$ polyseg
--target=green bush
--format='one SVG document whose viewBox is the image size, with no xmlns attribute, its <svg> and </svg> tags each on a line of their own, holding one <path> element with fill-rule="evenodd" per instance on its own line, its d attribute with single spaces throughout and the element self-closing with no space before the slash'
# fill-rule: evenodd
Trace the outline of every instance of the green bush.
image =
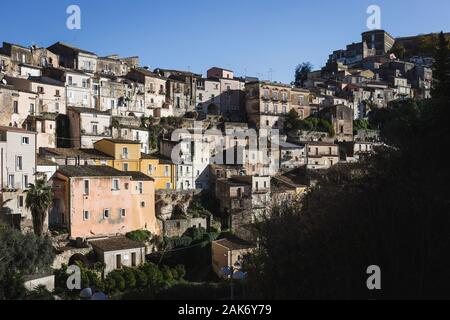
<svg viewBox="0 0 450 320">
<path fill-rule="evenodd" d="M 147 287 L 148 282 L 147 275 L 143 271 L 139 269 L 135 269 L 134 272 L 135 277 L 136 281 L 136 287 L 142 289 Z"/>
<path fill-rule="evenodd" d="M 137 231 L 133 231 L 126 234 L 126 237 L 132 240 L 137 242 L 144 243 L 150 240 L 152 236 L 151 232 L 147 230 L 135 230 Z"/>
<path fill-rule="evenodd" d="M 126 289 L 132 289 L 136 287 L 136 280 L 135 275 L 132 269 L 130 268 L 124 268 L 122 274 L 123 277 L 125 281 L 125 285 Z"/>
</svg>

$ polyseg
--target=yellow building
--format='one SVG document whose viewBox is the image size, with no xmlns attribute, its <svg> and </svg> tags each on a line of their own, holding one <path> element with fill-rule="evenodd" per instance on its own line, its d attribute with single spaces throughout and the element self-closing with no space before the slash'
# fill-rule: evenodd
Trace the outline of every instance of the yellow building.
<svg viewBox="0 0 450 320">
<path fill-rule="evenodd" d="M 151 177 L 155 180 L 155 190 L 166 189 L 175 189 L 176 185 L 175 176 L 175 166 L 171 161 L 151 155 L 141 154 L 140 147 L 140 142 L 136 141 L 120 139 L 102 139 L 94 144 L 94 149 L 115 158 L 107 164 L 117 169 L 123 171 L 139 171 Z"/>
<path fill-rule="evenodd" d="M 93 144 L 95 149 L 104 153 L 114 158 L 112 165 L 115 169 L 123 171 L 140 171 L 140 142 L 136 141 L 120 139 L 103 139 Z"/>
<path fill-rule="evenodd" d="M 155 190 L 168 189 L 175 189 L 176 185 L 175 176 L 176 178 L 175 169 L 175 165 L 169 160 L 151 155 L 145 154 L 141 154 L 140 167 L 140 171 L 145 174 L 151 177 L 155 180 Z"/>
</svg>

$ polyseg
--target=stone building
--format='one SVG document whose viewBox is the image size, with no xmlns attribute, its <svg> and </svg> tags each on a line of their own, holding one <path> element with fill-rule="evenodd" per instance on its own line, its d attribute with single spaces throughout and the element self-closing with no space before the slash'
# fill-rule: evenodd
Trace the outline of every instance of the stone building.
<svg viewBox="0 0 450 320">
<path fill-rule="evenodd" d="M 22 89 L 10 84 L 5 78 L 0 80 L 0 126 L 8 126 L 17 128 L 21 128 L 29 115 L 33 115 L 36 113 L 37 93 L 26 89 Z"/>
<path fill-rule="evenodd" d="M 5 203 L 1 217 L 3 221 L 25 229 L 32 228 L 31 213 L 25 206 L 26 191 L 30 183 L 34 183 L 36 170 L 36 133 L 17 128 L 5 127 L 0 127 L 0 181 L 1 185 L 0 196 L 0 200 Z"/>
<path fill-rule="evenodd" d="M 205 114 L 213 115 L 217 115 L 221 114 L 221 105 L 220 101 L 221 97 L 220 81 L 218 79 L 206 78 L 197 78 L 196 104 L 196 108 L 197 112 Z"/>
<path fill-rule="evenodd" d="M 307 142 L 304 142 L 307 148 L 307 169 L 327 169 L 336 164 L 340 161 L 339 150 L 338 144 L 331 143 L 315 141 L 311 141 Z"/>
<path fill-rule="evenodd" d="M 104 112 L 93 109 L 87 108 L 67 107 L 67 114 L 70 124 L 70 131 L 71 147 L 76 148 L 93 148 L 94 143 L 105 138 L 112 138 L 111 125 L 111 116 L 109 112 Z"/>
<path fill-rule="evenodd" d="M 333 127 L 335 132 L 335 138 L 339 141 L 353 141 L 353 124 L 354 112 L 351 108 L 344 105 L 337 105 L 333 106 L 327 107 L 318 112 L 320 117 L 329 121 Z"/>
<path fill-rule="evenodd" d="M 201 78 L 201 74 L 197 74 L 187 71 L 173 70 L 157 68 L 153 72 L 163 77 L 168 79 L 167 90 L 166 92 L 167 102 L 173 106 L 173 111 L 175 116 L 182 116 L 189 112 L 196 112 L 197 79 Z"/>
<path fill-rule="evenodd" d="M 147 69 L 143 68 L 137 68 L 132 70 L 127 74 L 127 78 L 134 81 L 138 82 L 144 86 L 145 107 L 144 114 L 146 116 L 154 116 L 156 110 L 160 110 L 166 105 L 167 97 L 166 99 L 167 85 L 167 78 L 156 73 L 152 72 Z"/>
<path fill-rule="evenodd" d="M 249 123 L 259 129 L 283 129 L 286 116 L 291 111 L 291 86 L 283 84 L 264 81 L 256 81 L 258 82 L 246 83 L 246 107 Z"/>
<path fill-rule="evenodd" d="M 121 269 L 124 267 L 137 267 L 145 263 L 145 259 L 146 249 L 144 244 L 141 244 L 126 237 L 122 236 L 112 237 L 105 239 L 94 240 L 89 242 L 92 247 L 98 261 L 102 262 L 105 266 L 104 273 L 106 275 L 114 270 Z"/>
<path fill-rule="evenodd" d="M 82 71 L 63 68 L 52 68 L 51 67 L 43 69 L 43 76 L 51 78 L 63 83 L 66 88 L 66 106 L 96 109 L 97 104 L 98 94 L 96 90 L 93 90 L 93 82 L 90 75 Z"/>
<path fill-rule="evenodd" d="M 46 48 L 52 53 L 59 56 L 59 66 L 66 68 L 85 72 L 90 73 L 95 73 L 97 69 L 97 56 L 95 53 L 84 50 L 70 45 L 62 42 L 58 42 Z"/>
</svg>

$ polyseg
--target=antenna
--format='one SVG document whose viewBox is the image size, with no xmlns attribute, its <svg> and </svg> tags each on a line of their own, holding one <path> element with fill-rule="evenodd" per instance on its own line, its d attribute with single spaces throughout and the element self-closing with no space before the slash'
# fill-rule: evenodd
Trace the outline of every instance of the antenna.
<svg viewBox="0 0 450 320">
<path fill-rule="evenodd" d="M 273 70 L 271 67 L 268 72 L 270 82 L 272 82 L 273 74 Z"/>
</svg>

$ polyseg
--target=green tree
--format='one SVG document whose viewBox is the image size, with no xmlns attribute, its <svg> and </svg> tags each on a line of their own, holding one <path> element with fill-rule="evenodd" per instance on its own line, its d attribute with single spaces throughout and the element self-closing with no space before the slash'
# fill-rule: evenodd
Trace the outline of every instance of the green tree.
<svg viewBox="0 0 450 320">
<path fill-rule="evenodd" d="M 51 188 L 44 179 L 38 179 L 34 184 L 30 184 L 27 193 L 25 204 L 26 204 L 26 208 L 31 210 L 34 231 L 37 236 L 42 236 L 43 233 L 44 223 L 47 216 L 47 213 L 52 204 L 52 200 L 53 198 Z"/>
<path fill-rule="evenodd" d="M 309 62 L 305 62 L 298 65 L 295 70 L 295 78 L 294 85 L 297 87 L 302 87 L 304 86 L 304 82 L 308 79 L 308 73 L 312 71 L 313 65 Z"/>
<path fill-rule="evenodd" d="M 21 232 L 6 226 L 0 226 L 0 299 L 10 299 L 19 298 L 24 291 L 22 287 L 22 276 L 31 274 L 48 272 L 55 256 L 50 238 L 38 237 L 32 233 L 22 234 Z"/>
<path fill-rule="evenodd" d="M 443 31 L 439 35 L 439 39 L 437 48 L 434 55 L 435 61 L 433 68 L 433 77 L 432 96 L 435 98 L 446 98 L 450 97 L 450 54 L 449 41 L 445 37 Z"/>
<path fill-rule="evenodd" d="M 396 42 L 390 51 L 390 53 L 393 53 L 398 59 L 402 59 L 405 57 L 406 51 L 405 47 L 399 42 Z"/>
<path fill-rule="evenodd" d="M 450 178 L 450 169 L 442 165 L 441 151 L 435 144 L 450 145 L 450 99 L 445 97 L 419 102 L 411 100 L 393 103 L 386 109 L 374 111 L 370 124 L 380 129 L 382 139 L 389 146 L 376 148 L 373 155 L 358 163 L 337 165 L 318 177 L 318 182 L 301 202 L 286 204 L 273 210 L 272 216 L 259 225 L 260 248 L 244 259 L 244 268 L 248 274 L 246 291 L 249 298 L 291 299 L 398 299 L 449 298 L 450 238 L 448 231 L 450 227 L 450 205 L 447 186 Z M 367 291 L 367 266 L 378 265 L 382 271 L 382 291 Z M 449 76 L 442 76 L 445 82 Z"/>
</svg>

